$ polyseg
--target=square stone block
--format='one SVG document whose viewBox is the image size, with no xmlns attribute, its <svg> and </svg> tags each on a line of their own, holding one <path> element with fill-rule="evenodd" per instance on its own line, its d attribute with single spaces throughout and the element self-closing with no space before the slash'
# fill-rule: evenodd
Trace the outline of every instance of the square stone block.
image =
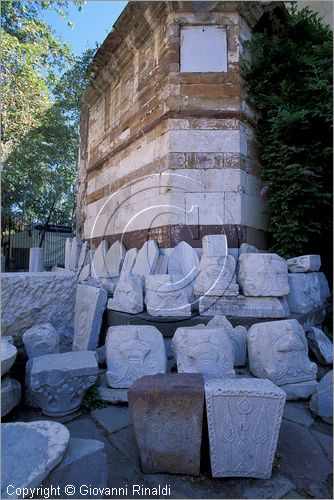
<svg viewBox="0 0 334 500">
<path fill-rule="evenodd" d="M 106 374 L 107 380 L 110 387 L 117 388 L 130 388 L 134 381 L 145 375 L 152 375 L 158 373 L 165 373 L 167 362 L 163 337 L 159 330 L 153 326 L 127 325 L 112 326 L 108 330 L 106 341 L 106 357 L 108 370 Z"/>
<path fill-rule="evenodd" d="M 234 362 L 234 352 L 231 339 L 224 329 L 211 327 L 211 328 L 198 326 L 194 327 L 178 328 L 175 333 L 171 343 L 177 362 L 177 369 L 179 373 L 200 373 L 204 375 L 209 375 L 221 378 L 226 377 L 235 377 L 235 372 L 233 368 Z"/>
<path fill-rule="evenodd" d="M 238 282 L 245 296 L 283 297 L 289 293 L 288 272 L 286 260 L 275 254 L 263 253 L 244 253 L 239 256 L 239 265 Z"/>
<path fill-rule="evenodd" d="M 174 374 L 147 376 L 136 381 L 128 392 L 129 406 L 140 456 L 143 473 L 172 473 L 198 475 L 200 471 L 200 459 L 204 398 L 204 388 L 202 375 L 198 374 Z"/>
<path fill-rule="evenodd" d="M 226 256 L 228 252 L 227 239 L 226 235 L 217 234 L 213 235 L 207 235 L 202 238 L 203 254 L 205 256 L 211 257 L 211 256 L 215 257 Z"/>
<path fill-rule="evenodd" d="M 200 263 L 199 269 L 199 273 L 196 278 L 195 285 L 195 295 L 199 296 L 203 295 L 212 296 L 234 296 L 239 294 L 239 288 L 236 282 L 236 262 L 233 256 L 229 255 L 226 255 L 221 257 L 209 257 L 203 256 Z"/>
<path fill-rule="evenodd" d="M 276 448 L 283 412 L 286 397 L 284 391 L 267 380 L 241 379 L 205 379 L 205 393 L 209 436 L 212 477 L 250 477 L 267 479 L 271 477 L 272 465 Z"/>
<path fill-rule="evenodd" d="M 191 306 L 189 294 L 189 282 L 186 276 L 179 275 L 155 275 L 151 276 L 147 276 L 145 280 L 145 301 L 148 313 L 153 316 L 191 316 Z"/>
<path fill-rule="evenodd" d="M 321 259 L 320 255 L 306 255 L 297 257 L 287 259 L 287 263 L 289 272 L 294 273 L 303 273 L 315 271 L 319 271 L 321 264 Z"/>
<path fill-rule="evenodd" d="M 143 302 L 143 285 L 142 278 L 139 276 L 123 273 L 118 283 L 115 288 L 113 298 L 108 300 L 107 308 L 113 310 L 135 314 L 142 312 L 144 307 Z"/>
<path fill-rule="evenodd" d="M 289 273 L 288 277 L 290 289 L 290 291 L 287 297 L 287 301 L 291 312 L 299 314 L 305 314 L 313 309 L 319 307 L 322 303 L 320 283 L 316 273 L 311 272 L 309 273 Z"/>
</svg>

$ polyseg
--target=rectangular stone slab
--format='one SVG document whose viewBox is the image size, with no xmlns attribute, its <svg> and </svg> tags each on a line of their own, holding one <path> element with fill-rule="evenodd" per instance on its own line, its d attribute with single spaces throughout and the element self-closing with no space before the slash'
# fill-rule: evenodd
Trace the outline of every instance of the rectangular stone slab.
<svg viewBox="0 0 334 500">
<path fill-rule="evenodd" d="M 286 397 L 284 392 L 269 380 L 251 379 L 209 379 L 205 379 L 205 393 L 209 436 L 212 477 L 239 477 L 270 478 L 283 412 Z"/>
<path fill-rule="evenodd" d="M 136 381 L 128 392 L 129 406 L 141 460 L 142 468 L 145 473 L 172 473 L 198 475 L 200 471 L 200 459 L 204 398 L 203 376 L 199 374 L 185 374 L 159 374 L 152 376 L 146 376 Z"/>
<path fill-rule="evenodd" d="M 217 315 L 241 317 L 245 318 L 249 317 L 260 318 L 285 318 L 290 316 L 289 308 L 285 298 L 271 297 L 246 297 L 242 295 L 235 297 L 210 297 L 204 296 L 199 298 L 199 311 L 202 316 L 213 316 Z"/>
</svg>

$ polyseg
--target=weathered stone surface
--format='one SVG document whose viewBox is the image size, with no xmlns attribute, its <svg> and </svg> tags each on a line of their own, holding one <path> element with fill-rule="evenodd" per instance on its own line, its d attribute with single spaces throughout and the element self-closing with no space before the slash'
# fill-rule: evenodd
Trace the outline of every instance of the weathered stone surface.
<svg viewBox="0 0 334 500">
<path fill-rule="evenodd" d="M 21 398 L 21 384 L 17 380 L 13 379 L 6 375 L 1 381 L 1 415 L 2 417 L 6 415 L 20 402 Z"/>
<path fill-rule="evenodd" d="M 2 498 L 13 498 L 12 494 L 16 488 L 31 488 L 39 486 L 42 481 L 52 469 L 60 463 L 67 447 L 70 438 L 70 434 L 67 428 L 63 425 L 57 422 L 45 421 L 37 421 L 28 423 L 21 422 L 2 424 L 2 444 L 1 449 L 2 461 Z M 10 484 L 13 488 L 6 491 Z M 25 497 L 29 492 L 27 491 Z"/>
<path fill-rule="evenodd" d="M 74 311 L 76 276 L 72 272 L 44 272 L 42 273 L 5 273 L 2 277 L 2 331 L 3 335 L 12 335 L 16 338 L 20 338 L 23 332 L 35 324 L 50 323 L 56 328 L 65 326 L 69 327 L 73 327 L 73 315 Z"/>
<path fill-rule="evenodd" d="M 65 243 L 65 269 L 70 270 L 71 253 L 72 243 L 72 238 L 66 238 Z"/>
<path fill-rule="evenodd" d="M 23 342 L 29 359 L 32 358 L 49 354 L 59 353 L 59 348 L 60 338 L 58 333 L 54 327 L 49 323 L 42 324 L 36 325 L 27 330 L 22 336 Z"/>
<path fill-rule="evenodd" d="M 313 412 L 320 417 L 326 422 L 332 424 L 333 422 L 333 371 L 330 371 L 321 379 L 315 392 L 314 392 L 310 401 L 310 407 Z"/>
<path fill-rule="evenodd" d="M 182 241 L 174 248 L 169 257 L 168 264 L 168 275 L 179 276 L 179 286 L 183 288 L 187 288 L 187 294 L 191 303 L 194 298 L 194 288 L 196 277 L 198 274 L 199 258 L 195 250 L 186 242 Z"/>
<path fill-rule="evenodd" d="M 309 411 L 304 404 L 297 403 L 287 402 L 285 406 L 283 414 L 283 418 L 294 422 L 309 428 L 314 422 L 314 420 Z"/>
<path fill-rule="evenodd" d="M 75 498 L 87 498 L 87 494 L 80 494 L 80 487 L 85 483 L 84 478 L 90 478 L 88 483 L 91 488 L 98 488 L 102 489 L 107 487 L 108 471 L 107 457 L 104 451 L 105 446 L 103 442 L 93 439 L 70 438 L 65 454 L 60 464 L 54 469 L 51 472 L 43 482 L 41 487 L 59 486 L 64 498 L 73 498 L 73 495 L 66 495 L 65 486 L 71 484 L 75 489 Z M 99 499 L 105 497 L 100 494 Z M 95 495 L 94 498 L 99 498 Z"/>
<path fill-rule="evenodd" d="M 261 253 L 263 252 L 256 247 L 252 245 L 246 243 L 242 243 L 239 250 L 239 255 L 246 253 L 246 254 L 251 253 Z"/>
<path fill-rule="evenodd" d="M 104 374 L 98 376 L 97 387 L 100 399 L 103 401 L 113 404 L 128 403 L 128 389 L 117 389 L 109 387 L 107 380 L 105 372 Z"/>
<path fill-rule="evenodd" d="M 126 254 L 126 249 L 121 241 L 117 241 L 112 244 L 107 253 L 105 262 L 106 268 L 108 274 L 119 274 L 124 259 Z"/>
<path fill-rule="evenodd" d="M 72 352 L 46 355 L 29 360 L 26 366 L 26 381 L 28 394 L 30 398 L 30 402 L 35 404 L 40 407 L 45 415 L 56 416 L 62 416 L 75 412 L 79 407 L 86 390 L 96 382 L 98 370 L 98 365 L 93 351 L 81 351 L 79 352 Z"/>
<path fill-rule="evenodd" d="M 316 272 L 318 273 L 315 273 L 318 279 L 320 287 L 320 291 L 321 301 L 323 304 L 331 294 L 328 282 L 326 277 L 324 273 L 320 272 Z"/>
<path fill-rule="evenodd" d="M 117 284 L 120 278 L 119 274 L 117 273 L 111 273 L 109 274 L 99 278 L 98 284 L 95 285 L 97 286 L 101 286 L 108 294 L 108 296 L 112 296 L 115 290 Z"/>
<path fill-rule="evenodd" d="M 137 275 L 128 275 L 124 273 L 121 277 L 117 285 L 116 285 L 113 298 L 108 300 L 107 308 L 113 310 L 135 314 L 142 312 L 144 308 L 143 301 L 143 285 L 142 278 Z"/>
<path fill-rule="evenodd" d="M 1 377 L 7 373 L 15 362 L 17 351 L 16 347 L 12 344 L 13 340 L 11 336 L 5 336 L 1 338 Z"/>
<path fill-rule="evenodd" d="M 91 276 L 96 279 L 98 279 L 102 276 L 106 276 L 108 274 L 106 268 L 106 256 L 108 251 L 109 245 L 106 240 L 102 240 L 98 247 L 95 251 L 92 261 L 91 266 Z"/>
<path fill-rule="evenodd" d="M 80 237 L 75 236 L 72 241 L 71 249 L 70 262 L 70 270 L 75 272 L 78 268 L 78 263 L 80 256 L 83 243 L 83 242 Z"/>
<path fill-rule="evenodd" d="M 185 282 L 184 277 L 180 275 L 176 276 L 166 275 L 153 275 L 151 276 L 146 276 L 145 283 L 145 301 L 148 313 L 153 316 L 191 316 L 191 305 L 189 301 L 189 287 Z"/>
<path fill-rule="evenodd" d="M 244 366 L 246 362 L 247 350 L 247 330 L 244 326 L 239 325 L 234 328 L 225 316 L 217 315 L 207 323 L 207 327 L 214 328 L 221 328 L 225 330 L 229 336 L 231 340 L 234 353 L 234 366 Z"/>
<path fill-rule="evenodd" d="M 29 255 L 29 272 L 43 272 L 44 270 L 44 248 L 30 248 Z"/>
<path fill-rule="evenodd" d="M 241 379 L 225 379 L 221 380 L 207 379 L 205 383 L 205 391 L 210 448 L 211 466 L 213 477 L 227 477 L 231 476 L 242 477 L 270 478 L 282 417 L 285 400 L 285 393 L 271 382 L 267 380 Z"/>
<path fill-rule="evenodd" d="M 289 272 L 294 273 L 304 273 L 308 272 L 319 271 L 321 264 L 321 259 L 320 255 L 304 255 L 297 257 L 287 259 L 287 263 Z"/>
<path fill-rule="evenodd" d="M 248 331 L 247 336 L 248 353 L 250 370 L 256 377 L 269 379 L 278 385 L 301 382 L 315 379 L 317 374 L 317 367 L 315 363 L 310 362 L 308 355 L 308 349 L 306 337 L 302 327 L 296 319 L 254 324 Z"/>
<path fill-rule="evenodd" d="M 205 327 L 199 328 L 185 327 L 187 328 L 178 328 L 175 333 L 172 340 L 172 348 L 176 358 L 178 373 L 200 373 L 204 375 L 216 376 L 220 378 L 229 377 L 234 377 L 235 373 L 233 368 L 234 358 L 234 353 L 231 340 L 229 336 L 225 330 L 221 328 L 209 328 Z"/>
<path fill-rule="evenodd" d="M 195 283 L 195 295 L 200 296 L 204 295 L 209 296 L 237 296 L 239 293 L 239 287 L 236 282 L 236 262 L 233 256 L 227 255 L 220 257 L 207 257 L 203 255 L 198 269 L 199 271 Z"/>
<path fill-rule="evenodd" d="M 88 250 L 88 251 L 85 256 L 85 258 L 79 272 L 79 281 L 81 281 L 88 280 L 91 276 L 91 267 L 95 252 L 94 250 Z"/>
<path fill-rule="evenodd" d="M 80 284 L 77 287 L 76 300 L 74 314 L 74 326 L 73 351 L 91 350 L 95 350 L 98 344 L 99 336 L 102 322 L 102 318 L 107 302 L 107 293 L 104 289 Z"/>
<path fill-rule="evenodd" d="M 81 247 L 80 252 L 77 264 L 77 273 L 79 273 L 80 274 L 83 268 L 83 267 L 87 262 L 87 256 L 89 252 L 89 244 L 87 241 L 83 241 Z"/>
<path fill-rule="evenodd" d="M 129 388 L 135 380 L 145 375 L 150 375 L 166 372 L 166 357 L 163 336 L 155 326 L 120 325 L 120 326 L 109 327 L 106 340 L 106 354 L 108 370 L 106 376 L 109 385 L 114 388 Z"/>
<path fill-rule="evenodd" d="M 203 255 L 209 257 L 221 257 L 226 256 L 228 252 L 227 239 L 226 235 L 220 234 L 215 234 L 213 235 L 208 235 L 203 237 L 202 241 L 203 251 Z"/>
<path fill-rule="evenodd" d="M 201 315 L 206 316 L 225 315 L 227 316 L 263 318 L 284 318 L 289 317 L 290 312 L 285 298 L 271 297 L 247 297 L 240 295 L 236 297 L 210 297 L 204 296 L 199 298 L 199 311 Z"/>
<path fill-rule="evenodd" d="M 286 261 L 282 258 L 275 254 L 253 253 L 239 255 L 239 263 L 238 282 L 246 296 L 281 297 L 287 295 L 289 292 L 288 273 Z"/>
<path fill-rule="evenodd" d="M 306 334 L 309 347 L 316 357 L 319 362 L 324 365 L 328 365 L 333 364 L 333 344 L 321 329 L 315 327 L 311 327 Z"/>
<path fill-rule="evenodd" d="M 308 399 L 315 391 L 319 383 L 315 380 L 311 380 L 309 381 L 301 382 L 286 384 L 280 386 L 284 391 L 286 393 L 286 397 L 287 401 L 292 401 L 302 399 Z"/>
<path fill-rule="evenodd" d="M 319 281 L 315 273 L 311 272 L 309 273 L 289 273 L 288 277 L 290 289 L 290 291 L 287 297 L 287 301 L 291 312 L 299 314 L 305 314 L 315 308 L 322 304 Z"/>
<path fill-rule="evenodd" d="M 137 257 L 138 253 L 138 249 L 136 248 L 132 248 L 126 252 L 121 270 L 121 275 L 125 273 L 125 274 L 129 274 L 131 273 Z"/>
<path fill-rule="evenodd" d="M 155 269 L 155 274 L 167 274 L 168 267 L 168 263 L 169 257 L 165 255 L 159 255 L 156 268 Z"/>
<path fill-rule="evenodd" d="M 129 399 L 129 406 L 139 450 L 142 468 L 145 473 L 164 472 L 169 473 L 198 475 L 200 471 L 200 454 L 202 435 L 202 427 L 204 398 L 203 377 L 198 374 L 169 374 L 163 375 L 146 376 L 135 382 L 128 393 Z"/>
<path fill-rule="evenodd" d="M 157 263 L 159 255 L 159 250 L 157 244 L 154 240 L 147 240 L 143 245 L 139 251 L 134 265 L 132 269 L 132 274 L 137 274 L 141 276 L 146 276 L 154 273 Z"/>
</svg>

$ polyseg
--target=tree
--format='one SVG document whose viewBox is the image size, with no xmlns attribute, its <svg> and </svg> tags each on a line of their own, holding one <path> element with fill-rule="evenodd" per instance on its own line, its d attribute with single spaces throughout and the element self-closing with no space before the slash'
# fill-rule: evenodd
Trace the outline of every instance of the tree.
<svg viewBox="0 0 334 500">
<path fill-rule="evenodd" d="M 332 32 L 329 26 L 323 25 L 317 14 L 306 8 L 298 12 L 294 8 L 284 23 L 280 23 L 277 29 L 266 29 L 261 33 L 256 33 L 251 41 L 246 43 L 249 53 L 249 60 L 245 62 L 243 70 L 248 95 L 254 102 L 259 112 L 259 118 L 256 131 L 261 148 L 262 178 L 264 185 L 262 193 L 266 192 L 271 207 L 269 231 L 272 239 L 272 249 L 286 257 L 308 253 L 319 253 L 319 237 L 331 241 L 332 138 Z"/>
</svg>

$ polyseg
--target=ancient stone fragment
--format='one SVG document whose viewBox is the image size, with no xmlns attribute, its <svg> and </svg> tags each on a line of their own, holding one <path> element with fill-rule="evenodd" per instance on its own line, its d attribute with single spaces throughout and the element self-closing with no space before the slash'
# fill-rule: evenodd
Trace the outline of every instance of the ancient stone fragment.
<svg viewBox="0 0 334 500">
<path fill-rule="evenodd" d="M 120 280 L 116 286 L 113 297 L 108 300 L 107 308 L 113 310 L 135 314 L 142 312 L 144 307 L 143 304 L 143 285 L 142 278 L 137 275 L 132 275 L 122 274 Z"/>
<path fill-rule="evenodd" d="M 126 252 L 125 256 L 121 270 L 121 276 L 124 274 L 129 274 L 131 273 L 137 257 L 138 253 L 138 249 L 136 248 L 132 248 Z"/>
<path fill-rule="evenodd" d="M 141 461 L 143 473 L 172 473 L 198 475 L 200 471 L 200 453 L 201 447 L 204 398 L 204 391 L 202 374 L 175 374 L 146 376 L 136 381 L 128 392 L 130 413 L 131 414 Z"/>
<path fill-rule="evenodd" d="M 289 291 L 288 274 L 286 261 L 282 258 L 275 254 L 253 253 L 239 255 L 239 265 L 238 282 L 243 291 L 243 294 L 247 296 L 280 297 L 287 295 Z"/>
<path fill-rule="evenodd" d="M 155 274 L 167 274 L 168 266 L 168 260 L 169 260 L 168 256 L 164 255 L 159 255 L 156 268 L 155 269 Z"/>
<path fill-rule="evenodd" d="M 74 311 L 74 328 L 73 349 L 74 351 L 85 350 L 95 350 L 97 346 L 102 322 L 103 313 L 106 307 L 107 299 L 107 292 L 103 289 L 81 284 L 78 284 L 77 288 L 75 308 Z"/>
<path fill-rule="evenodd" d="M 132 274 L 137 274 L 141 276 L 146 276 L 154 273 L 157 263 L 159 255 L 159 250 L 157 244 L 154 240 L 149 240 L 144 243 L 142 247 L 139 251 L 134 265 L 132 269 Z"/>
<path fill-rule="evenodd" d="M 188 284 L 184 281 L 184 277 L 180 275 L 152 275 L 145 278 L 145 301 L 148 313 L 153 316 L 191 316 L 191 307 Z"/>
<path fill-rule="evenodd" d="M 265 318 L 285 318 L 290 316 L 289 308 L 286 299 L 283 297 L 247 297 L 240 295 L 236 297 L 214 297 L 204 296 L 199 298 L 199 311 L 202 316 L 213 316 L 217 315 L 226 316 Z"/>
<path fill-rule="evenodd" d="M 220 328 L 194 327 L 177 328 L 172 341 L 172 348 L 176 358 L 177 364 L 177 369 L 179 373 L 200 373 L 204 375 L 216 376 L 220 378 L 227 377 L 234 377 L 235 373 L 233 368 L 234 358 L 234 353 L 231 340 L 226 331 Z"/>
<path fill-rule="evenodd" d="M 236 282 L 236 262 L 233 256 L 229 255 L 218 257 L 208 257 L 203 255 L 198 268 L 199 272 L 196 278 L 195 285 L 195 295 L 200 296 L 204 295 L 209 296 L 235 296 L 239 294 L 239 287 Z"/>
<path fill-rule="evenodd" d="M 297 257 L 287 259 L 287 263 L 289 272 L 294 273 L 303 273 L 315 271 L 319 271 L 321 264 L 321 260 L 320 255 L 306 255 Z"/>
<path fill-rule="evenodd" d="M 117 241 L 112 244 L 107 253 L 105 262 L 106 268 L 108 274 L 119 274 L 124 259 L 126 254 L 126 249 L 121 241 Z"/>
<path fill-rule="evenodd" d="M 315 363 L 310 362 L 308 355 L 308 347 L 306 337 L 302 326 L 294 319 L 290 320 L 286 320 L 254 324 L 248 331 L 247 336 L 248 353 L 250 370 L 256 377 L 269 379 L 273 382 L 278 385 L 308 381 L 316 378 L 317 372 L 317 367 Z"/>
<path fill-rule="evenodd" d="M 308 344 L 311 350 L 316 357 L 318 362 L 324 365 L 328 365 L 333 364 L 333 344 L 321 329 L 315 327 L 311 327 L 307 332 L 307 338 Z"/>
<path fill-rule="evenodd" d="M 319 383 L 315 380 L 309 380 L 311 381 L 300 382 L 281 385 L 280 387 L 286 394 L 286 400 L 288 401 L 292 400 L 307 399 L 314 393 Z"/>
<path fill-rule="evenodd" d="M 310 407 L 313 412 L 320 417 L 327 423 L 332 424 L 333 422 L 333 372 L 332 370 L 326 374 L 320 381 L 315 392 L 314 392 L 310 401 Z"/>
<path fill-rule="evenodd" d="M 93 250 L 88 250 L 86 254 L 83 262 L 81 267 L 78 268 L 79 276 L 79 281 L 83 281 L 89 279 L 91 275 L 91 268 L 94 255 L 95 251 Z M 81 258 L 80 256 L 79 261 Z"/>
<path fill-rule="evenodd" d="M 195 250 L 186 242 L 182 241 L 172 250 L 168 260 L 168 274 L 182 277 L 180 284 L 184 287 L 188 288 L 187 294 L 192 302 L 194 298 L 193 293 L 196 277 L 198 273 L 199 258 Z"/>
<path fill-rule="evenodd" d="M 49 322 L 44 324 L 36 325 L 27 330 L 22 336 L 23 342 L 29 359 L 35 357 L 41 356 L 49 354 L 59 353 L 59 347 L 60 339 L 59 335 L 54 327 Z"/>
<path fill-rule="evenodd" d="M 70 264 L 70 270 L 75 272 L 78 268 L 78 263 L 83 243 L 81 239 L 77 236 L 73 238 L 71 247 Z"/>
<path fill-rule="evenodd" d="M 226 235 L 215 234 L 213 235 L 207 235 L 202 238 L 203 255 L 207 257 L 217 257 L 226 256 L 228 251 L 227 243 L 227 239 Z"/>
<path fill-rule="evenodd" d="M 246 254 L 251 253 L 261 253 L 261 250 L 260 250 L 256 247 L 252 245 L 246 243 L 242 243 L 240 247 L 239 254 L 240 255 L 246 253 Z"/>
<path fill-rule="evenodd" d="M 106 240 L 102 240 L 98 247 L 95 251 L 92 261 L 91 268 L 91 274 L 92 278 L 98 279 L 103 276 L 107 276 L 106 261 L 106 256 L 108 251 L 109 245 Z"/>
<path fill-rule="evenodd" d="M 17 355 L 17 348 L 12 344 L 13 340 L 11 336 L 3 336 L 1 339 L 1 377 L 7 373 L 10 369 L 14 363 Z"/>
<path fill-rule="evenodd" d="M 328 282 L 326 277 L 324 273 L 322 272 L 318 272 L 316 273 L 315 273 L 318 279 L 320 287 L 320 289 L 321 303 L 325 303 L 326 300 L 331 294 Z"/>
<path fill-rule="evenodd" d="M 14 407 L 18 405 L 21 399 L 21 384 L 17 380 L 13 379 L 6 375 L 1 381 L 1 416 L 7 415 Z"/>
<path fill-rule="evenodd" d="M 268 380 L 240 379 L 205 379 L 205 393 L 210 447 L 211 467 L 213 477 L 243 477 L 270 478 L 282 417 L 285 401 L 285 392 Z"/>
<path fill-rule="evenodd" d="M 166 372 L 166 358 L 164 341 L 162 335 L 156 327 L 152 326 L 126 325 L 112 326 L 108 330 L 106 341 L 106 357 L 108 370 L 106 376 L 109 385 L 114 388 L 129 388 L 135 380 L 145 375 L 150 375 Z"/>
<path fill-rule="evenodd" d="M 288 277 L 290 289 L 290 291 L 287 297 L 287 300 L 291 313 L 304 314 L 320 306 L 322 302 L 321 298 L 320 285 L 319 281 L 315 273 L 311 272 L 309 273 L 289 273 Z"/>
<path fill-rule="evenodd" d="M 207 323 L 207 327 L 214 328 L 221 328 L 225 330 L 229 336 L 231 340 L 234 353 L 234 366 L 241 366 L 245 365 L 246 361 L 247 347 L 247 330 L 244 326 L 239 325 L 234 328 L 225 316 L 216 315 Z"/>
</svg>

